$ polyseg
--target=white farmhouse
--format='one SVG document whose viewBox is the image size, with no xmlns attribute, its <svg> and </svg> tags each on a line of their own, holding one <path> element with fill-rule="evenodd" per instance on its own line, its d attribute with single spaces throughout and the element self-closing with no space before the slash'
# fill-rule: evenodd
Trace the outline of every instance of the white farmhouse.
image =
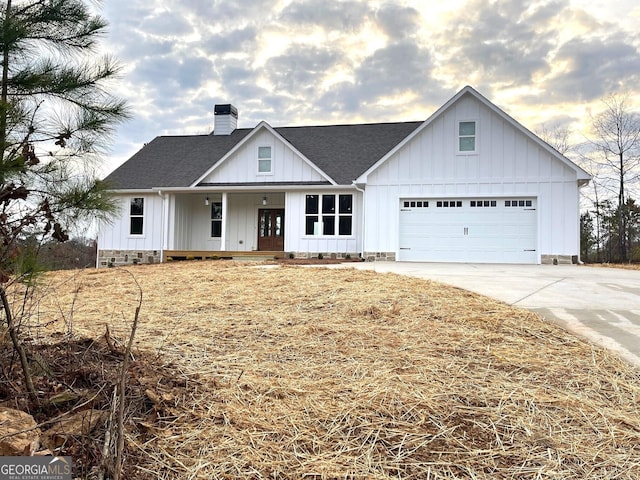
<svg viewBox="0 0 640 480">
<path fill-rule="evenodd" d="M 231 257 L 243 255 L 314 257 L 321 253 L 326 257 L 431 262 L 530 263 L 576 262 L 579 254 L 579 188 L 589 182 L 589 175 L 470 87 L 465 87 L 425 121 L 411 122 L 274 128 L 264 121 L 253 128 L 237 128 L 238 111 L 231 105 L 215 105 L 214 130 L 210 135 L 170 136 L 157 137 L 106 178 L 121 201 L 121 213 L 112 223 L 101 226 L 98 239 L 98 266 L 159 262 L 178 257 Z"/>
</svg>

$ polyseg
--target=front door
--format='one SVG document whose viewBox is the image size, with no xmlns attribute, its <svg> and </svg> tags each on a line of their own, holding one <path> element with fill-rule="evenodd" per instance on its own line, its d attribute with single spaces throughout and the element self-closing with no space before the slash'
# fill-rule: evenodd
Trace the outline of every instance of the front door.
<svg viewBox="0 0 640 480">
<path fill-rule="evenodd" d="M 259 209 L 258 222 L 258 251 L 284 251 L 284 209 Z"/>
</svg>

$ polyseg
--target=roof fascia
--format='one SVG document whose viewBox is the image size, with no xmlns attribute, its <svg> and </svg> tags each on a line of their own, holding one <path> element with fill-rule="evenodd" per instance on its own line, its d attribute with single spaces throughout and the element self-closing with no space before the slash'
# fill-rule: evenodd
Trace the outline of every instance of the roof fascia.
<svg viewBox="0 0 640 480">
<path fill-rule="evenodd" d="M 158 189 L 152 187 L 152 188 L 143 189 L 139 188 L 131 189 L 107 189 L 110 193 L 119 195 L 121 194 L 125 195 L 142 194 L 156 194 Z"/>
<path fill-rule="evenodd" d="M 456 94 L 436 111 L 416 129 L 354 181 L 358 184 L 366 184 L 368 175 L 384 163 L 433 122 L 437 118 L 459 100 L 464 94 L 470 94 L 493 112 L 537 144 L 549 153 L 576 172 L 577 180 L 584 180 L 589 181 L 592 177 L 588 173 L 530 131 L 516 120 L 494 104 L 470 86 L 465 86 Z"/>
<path fill-rule="evenodd" d="M 353 185 L 342 185 L 332 184 L 330 185 L 232 185 L 217 186 L 215 185 L 209 186 L 183 187 L 155 187 L 149 192 L 159 194 L 178 194 L 182 193 L 187 194 L 207 193 L 216 192 L 260 192 L 277 191 L 275 192 L 330 190 L 331 191 L 349 191 L 357 188 Z"/>
<path fill-rule="evenodd" d="M 195 180 L 189 187 L 195 187 L 211 173 L 229 158 L 262 129 L 264 128 L 281 141 L 298 155 L 311 167 L 318 173 L 333 185 L 337 185 L 337 183 L 300 152 L 294 146 L 275 130 L 265 121 L 261 121 L 256 127 L 221 158 L 202 175 Z"/>
</svg>

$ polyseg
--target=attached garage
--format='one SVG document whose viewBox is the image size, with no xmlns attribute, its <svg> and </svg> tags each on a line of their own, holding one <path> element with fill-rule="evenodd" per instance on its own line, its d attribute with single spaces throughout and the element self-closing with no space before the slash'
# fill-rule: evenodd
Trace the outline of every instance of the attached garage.
<svg viewBox="0 0 640 480">
<path fill-rule="evenodd" d="M 539 262 L 537 247 L 537 202 L 535 198 L 519 197 L 495 197 L 491 198 L 406 198 L 400 200 L 399 225 L 399 244 L 398 261 L 439 262 L 500 263 L 511 263 L 534 264 Z"/>
</svg>

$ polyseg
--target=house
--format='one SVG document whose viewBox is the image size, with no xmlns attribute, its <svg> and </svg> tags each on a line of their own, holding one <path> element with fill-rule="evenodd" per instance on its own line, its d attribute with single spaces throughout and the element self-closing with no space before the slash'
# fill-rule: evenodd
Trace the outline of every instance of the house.
<svg viewBox="0 0 640 480">
<path fill-rule="evenodd" d="M 253 128 L 237 128 L 238 110 L 232 105 L 215 105 L 214 130 L 210 135 L 158 136 L 106 178 L 121 201 L 121 213 L 112 223 L 101 226 L 98 238 L 98 266 L 159 262 L 178 257 L 223 257 L 262 252 L 280 256 L 313 257 L 318 255 L 383 260 L 436 262 L 535 263 L 577 262 L 579 253 L 579 190 L 591 179 L 588 174 L 467 85 L 425 121 L 409 122 L 275 128 L 263 121 Z"/>
</svg>

